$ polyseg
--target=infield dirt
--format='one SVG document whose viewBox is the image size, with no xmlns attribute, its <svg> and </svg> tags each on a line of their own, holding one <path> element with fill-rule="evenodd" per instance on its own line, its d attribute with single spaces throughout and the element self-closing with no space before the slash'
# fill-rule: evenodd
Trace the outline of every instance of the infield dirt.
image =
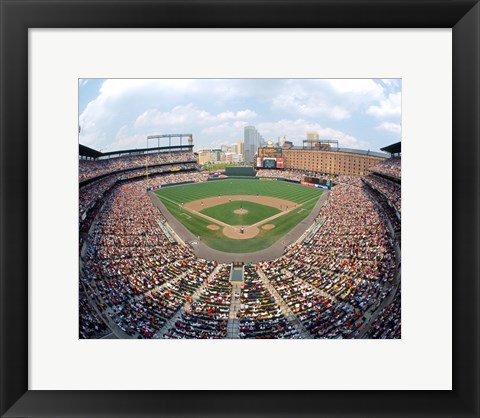
<svg viewBox="0 0 480 418">
<path fill-rule="evenodd" d="M 215 224 L 223 226 L 222 232 L 225 236 L 232 239 L 238 239 L 240 240 L 253 238 L 259 234 L 261 225 L 273 219 L 283 215 L 301 206 L 300 204 L 284 199 L 265 196 L 243 195 L 232 195 L 228 196 L 223 196 L 211 197 L 189 202 L 183 205 L 183 209 L 185 209 L 196 215 L 203 217 L 215 223 L 207 226 L 208 229 L 213 230 L 217 229 Z M 253 225 L 243 227 L 240 225 L 229 225 L 200 213 L 204 209 L 227 203 L 234 201 L 248 201 L 276 208 L 282 212 L 265 219 Z M 267 224 L 261 229 L 268 230 L 275 226 L 273 224 Z"/>
<path fill-rule="evenodd" d="M 196 212 L 198 212 L 204 209 L 233 201 L 248 201 L 273 207 L 283 211 L 296 206 L 296 203 L 288 200 L 272 197 L 265 196 L 245 195 L 233 195 L 229 196 L 222 196 L 205 198 L 184 204 L 183 208 Z"/>
</svg>

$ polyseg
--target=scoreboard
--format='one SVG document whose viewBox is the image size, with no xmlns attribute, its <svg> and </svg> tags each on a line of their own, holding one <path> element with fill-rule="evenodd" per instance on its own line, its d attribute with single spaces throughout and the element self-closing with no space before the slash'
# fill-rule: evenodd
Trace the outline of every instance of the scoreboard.
<svg viewBox="0 0 480 418">
<path fill-rule="evenodd" d="M 263 161 L 263 168 L 271 169 L 276 168 L 277 168 L 276 161 L 276 159 L 274 158 L 264 158 Z"/>
<path fill-rule="evenodd" d="M 277 169 L 283 169 L 284 167 L 284 159 L 282 158 L 269 158 L 257 157 L 256 160 L 256 168 Z"/>
<path fill-rule="evenodd" d="M 282 156 L 282 148 L 264 147 L 260 148 L 258 148 L 258 151 L 257 156 L 261 158 L 281 158 Z"/>
<path fill-rule="evenodd" d="M 256 168 L 277 169 L 284 169 L 284 160 L 282 156 L 282 148 L 276 147 L 260 147 L 258 149 L 256 161 Z"/>
<path fill-rule="evenodd" d="M 276 147 L 259 147 L 257 153 L 256 164 L 256 168 L 261 169 L 259 168 L 274 169 L 284 169 L 284 160 L 282 157 L 282 148 Z"/>
<path fill-rule="evenodd" d="M 319 178 L 311 177 L 306 177 L 306 175 L 303 179 L 304 182 L 309 183 L 316 184 L 320 184 L 320 180 Z"/>
</svg>

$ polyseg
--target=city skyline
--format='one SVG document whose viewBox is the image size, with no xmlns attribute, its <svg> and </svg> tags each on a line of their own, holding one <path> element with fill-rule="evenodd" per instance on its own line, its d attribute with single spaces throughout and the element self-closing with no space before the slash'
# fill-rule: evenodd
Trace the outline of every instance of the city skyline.
<svg viewBox="0 0 480 418">
<path fill-rule="evenodd" d="M 276 142 L 281 137 L 286 136 L 298 146 L 307 136 L 307 132 L 317 132 L 320 139 L 337 139 L 341 147 L 377 151 L 385 145 L 401 140 L 401 80 L 396 79 L 148 79 L 79 79 L 79 140 L 81 144 L 103 151 L 146 147 L 146 135 L 173 133 L 193 133 L 195 148 L 218 148 L 223 144 L 231 144 L 244 138 L 244 128 L 253 125 L 265 141 L 270 140 Z"/>
</svg>

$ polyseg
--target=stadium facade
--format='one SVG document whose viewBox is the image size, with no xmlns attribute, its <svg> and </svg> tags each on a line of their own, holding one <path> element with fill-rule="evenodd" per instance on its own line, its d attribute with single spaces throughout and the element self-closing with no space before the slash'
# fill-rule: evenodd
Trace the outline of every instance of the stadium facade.
<svg viewBox="0 0 480 418">
<path fill-rule="evenodd" d="M 332 151 L 321 150 L 297 149 L 293 148 L 288 150 L 283 150 L 282 154 L 284 161 L 284 169 L 300 169 L 320 172 L 337 175 L 341 175 L 362 176 L 368 174 L 369 168 L 374 166 L 388 158 L 388 156 L 361 150 L 340 149 Z"/>
<path fill-rule="evenodd" d="M 385 153 L 379 153 L 375 152 L 344 148 L 332 147 L 330 143 L 309 140 L 307 139 L 302 146 L 286 148 L 276 147 L 260 147 L 257 152 L 255 162 L 256 168 L 268 168 L 301 170 L 312 171 L 333 175 L 363 176 L 369 173 L 369 169 L 387 159 L 389 155 Z"/>
</svg>

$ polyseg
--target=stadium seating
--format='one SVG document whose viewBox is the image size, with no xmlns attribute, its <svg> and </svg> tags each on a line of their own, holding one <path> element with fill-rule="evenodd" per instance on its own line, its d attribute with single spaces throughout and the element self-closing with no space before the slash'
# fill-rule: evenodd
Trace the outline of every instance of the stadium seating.
<svg viewBox="0 0 480 418">
<path fill-rule="evenodd" d="M 232 286 L 229 281 L 230 273 L 230 266 L 225 265 L 212 278 L 208 279 L 205 287 L 200 294 L 191 305 L 182 315 L 180 319 L 176 322 L 174 327 L 165 333 L 164 338 L 199 338 L 203 339 L 220 338 L 225 338 L 227 335 L 227 328 L 232 292 Z"/>
<path fill-rule="evenodd" d="M 396 179 L 401 179 L 401 157 L 393 157 L 380 163 L 375 166 L 370 168 L 372 172 L 385 175 L 392 177 Z"/>
<path fill-rule="evenodd" d="M 81 181 L 102 175 L 137 168 L 145 168 L 146 165 L 151 166 L 162 164 L 193 161 L 191 162 L 196 162 L 195 156 L 190 152 L 179 151 L 177 152 L 163 152 L 148 154 L 126 156 L 92 161 L 90 160 L 79 160 L 79 181 Z"/>
<path fill-rule="evenodd" d="M 237 315 L 240 320 L 240 338 L 299 338 L 298 332 L 292 324 L 287 319 L 272 295 L 268 290 L 258 274 L 255 266 L 246 266 L 244 284 L 241 294 L 241 309 Z"/>
<path fill-rule="evenodd" d="M 176 165 L 179 171 L 166 173 L 152 168 L 150 181 L 134 178 L 145 173 L 144 167 L 121 174 L 122 182 L 115 171 L 144 165 L 144 157 L 125 157 L 112 162 L 81 163 L 80 180 L 110 173 L 107 177 L 92 182 L 80 188 L 80 225 L 87 215 L 95 221 L 82 238 L 81 277 L 80 308 L 80 338 L 101 338 L 112 331 L 98 313 L 117 324 L 116 335 L 121 338 L 227 338 L 229 320 L 238 321 L 238 338 L 355 338 L 364 334 L 369 338 L 401 338 L 400 293 L 396 294 L 391 304 L 376 310 L 396 286 L 398 258 L 396 247 L 398 237 L 389 231 L 400 233 L 401 187 L 393 178 L 400 175 L 400 159 L 383 165 L 363 178 L 339 176 L 316 220 L 320 226 L 303 241 L 287 247 L 279 259 L 245 266 L 243 287 L 240 292 L 240 309 L 233 317 L 231 313 L 233 289 L 229 281 L 230 265 L 199 259 L 188 246 L 170 240 L 161 226 L 167 221 L 160 211 L 154 207 L 146 191 L 147 187 L 187 181 L 206 181 L 209 174 L 195 171 L 196 163 Z M 257 176 L 283 177 L 296 180 L 313 173 L 259 169 Z M 192 154 L 180 153 L 175 157 L 180 160 Z M 373 312 L 376 318 L 370 323 L 366 320 Z M 166 161 L 159 156 L 155 162 Z M 381 175 L 388 174 L 392 180 Z"/>
<path fill-rule="evenodd" d="M 401 293 L 399 289 L 396 295 L 393 302 L 384 308 L 382 310 L 376 320 L 372 324 L 368 336 L 369 338 L 378 339 L 396 339 L 401 337 Z"/>
<path fill-rule="evenodd" d="M 392 181 L 374 174 L 369 174 L 363 178 L 363 181 L 369 185 L 369 186 L 383 194 L 387 200 L 396 210 L 401 215 L 401 190 L 400 185 Z"/>
</svg>

